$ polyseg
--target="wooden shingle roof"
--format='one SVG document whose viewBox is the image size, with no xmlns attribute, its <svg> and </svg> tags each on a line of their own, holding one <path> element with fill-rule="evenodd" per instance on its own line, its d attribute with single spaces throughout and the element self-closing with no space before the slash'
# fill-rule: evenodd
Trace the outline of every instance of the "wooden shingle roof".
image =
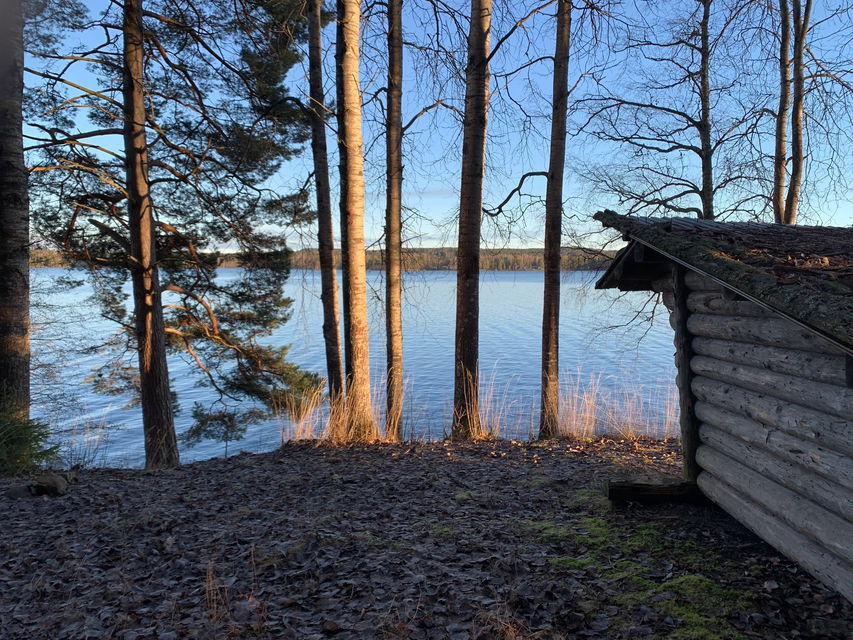
<svg viewBox="0 0 853 640">
<path fill-rule="evenodd" d="M 680 218 L 652 218 L 625 216 L 610 211 L 600 211 L 593 216 L 605 226 L 618 230 L 630 244 L 622 250 L 596 286 L 641 289 L 642 274 L 630 274 L 637 261 L 627 266 L 628 256 L 636 254 L 637 245 L 650 248 L 656 253 L 717 281 L 726 287 L 824 336 L 849 353 L 853 352 L 853 228 L 781 225 L 746 222 L 729 223 Z"/>
</svg>

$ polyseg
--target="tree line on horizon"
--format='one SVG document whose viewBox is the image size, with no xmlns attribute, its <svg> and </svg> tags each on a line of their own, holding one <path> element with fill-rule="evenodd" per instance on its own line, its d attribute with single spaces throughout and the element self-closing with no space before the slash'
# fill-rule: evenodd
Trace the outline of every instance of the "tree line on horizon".
<svg viewBox="0 0 853 640">
<path fill-rule="evenodd" d="M 380 258 L 385 272 L 386 362 L 385 438 L 399 440 L 403 413 L 402 271 L 430 251 L 404 251 L 405 173 L 419 170 L 404 146 L 422 117 L 454 131 L 459 140 L 457 241 L 453 256 L 431 254 L 457 270 L 452 438 L 464 441 L 483 436 L 479 406 L 479 272 L 512 256 L 544 270 L 539 438 L 558 435 L 560 270 L 584 254 L 565 250 L 567 142 L 598 145 L 574 170 L 592 192 L 633 214 L 762 219 L 793 225 L 813 184 L 846 185 L 842 168 L 853 92 L 853 65 L 839 44 L 853 34 L 850 6 L 815 5 L 814 0 L 704 0 L 660 3 L 536 1 L 519 8 L 480 0 L 456 5 L 425 0 L 364 5 L 358 0 L 337 0 L 333 9 L 316 0 L 112 0 L 96 11 L 75 0 L 15 1 L 3 27 L 1 80 L 8 91 L 0 105 L 0 194 L 4 234 L 0 248 L 0 382 L 7 414 L 29 422 L 29 309 L 30 221 L 36 238 L 89 270 L 104 315 L 123 328 L 98 376 L 103 391 L 132 391 L 141 401 L 147 468 L 179 464 L 167 354 L 179 353 L 196 364 L 217 401 L 194 407 L 190 438 L 234 433 L 269 412 L 297 413 L 324 381 L 337 433 L 346 441 L 373 441 L 380 436 L 372 408 L 369 369 L 366 273 Z M 287 362 L 287 349 L 266 347 L 262 339 L 289 316 L 282 285 L 301 257 L 288 249 L 281 227 L 315 225 L 322 292 L 326 381 Z M 544 154 L 512 154 L 528 164 L 495 206 L 484 186 L 489 148 L 513 126 L 542 140 Z M 483 222 L 510 227 L 533 210 L 542 218 L 542 255 L 482 250 Z M 385 218 L 382 253 L 365 248 L 365 159 L 381 147 Z M 310 145 L 313 169 L 302 187 L 283 194 L 269 180 Z M 214 273 L 225 258 L 244 270 L 240 282 L 219 284 Z M 413 66 L 425 91 L 411 96 L 404 122 L 404 76 Z M 335 222 L 328 136 L 336 141 L 338 214 Z M 334 52 L 333 96 L 327 96 L 326 52 Z M 307 66 L 307 87 L 293 90 L 293 69 Z M 341 268 L 342 308 L 338 308 L 337 260 Z M 129 278 L 134 292 L 128 302 L 120 292 Z M 363 69 L 370 70 L 370 91 L 361 80 Z M 221 246 L 237 246 L 237 252 L 224 257 Z"/>
<path fill-rule="evenodd" d="M 481 249 L 481 270 L 538 271 L 543 269 L 543 250 L 539 248 L 513 248 L 491 249 Z M 456 247 L 436 247 L 432 248 L 406 248 L 402 254 L 402 270 L 407 271 L 438 270 L 455 270 Z M 606 249 L 579 249 L 563 248 L 561 255 L 561 271 L 604 270 L 615 255 L 615 251 Z M 72 263 L 59 251 L 32 248 L 30 258 L 31 267 L 85 267 L 85 263 Z M 316 249 L 298 249 L 290 254 L 290 269 L 318 270 L 322 267 Z M 366 250 L 366 268 L 370 271 L 382 271 L 385 266 L 385 253 L 381 250 Z M 238 268 L 242 265 L 238 256 L 222 253 L 218 260 L 218 268 Z M 341 252 L 337 248 L 334 252 L 334 262 L 336 269 L 341 270 Z"/>
</svg>

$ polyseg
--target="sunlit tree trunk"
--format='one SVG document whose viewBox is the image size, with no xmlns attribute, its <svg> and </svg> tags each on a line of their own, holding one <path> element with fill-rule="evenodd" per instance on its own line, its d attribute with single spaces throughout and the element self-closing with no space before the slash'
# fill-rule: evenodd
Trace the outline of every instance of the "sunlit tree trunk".
<svg viewBox="0 0 853 640">
<path fill-rule="evenodd" d="M 323 326 L 329 395 L 333 403 L 340 399 L 344 391 L 340 341 L 338 295 L 337 291 L 329 172 L 325 125 L 326 118 L 322 63 L 322 0 L 310 0 L 308 9 L 309 33 L 309 75 L 311 110 L 312 146 L 316 193 L 318 225 L 318 242 L 321 282 L 321 298 L 323 309 Z"/>
<path fill-rule="evenodd" d="M 466 89 L 463 128 L 463 139 L 457 265 L 454 395 L 452 434 L 454 439 L 470 439 L 481 435 L 478 395 L 479 391 L 478 356 L 479 322 L 479 253 L 483 196 L 483 186 L 489 89 L 488 59 L 491 19 L 491 0 L 472 0 L 471 19 L 468 40 L 468 57 L 466 69 Z"/>
<path fill-rule="evenodd" d="M 343 15 L 344 11 L 343 0 L 336 0 L 336 49 L 335 53 L 336 67 L 336 105 L 337 139 L 339 170 L 339 193 L 341 270 L 344 285 L 342 290 L 343 306 L 344 379 L 349 379 L 352 375 L 351 348 L 351 335 L 349 290 L 346 284 L 348 280 L 348 262 L 347 255 L 348 251 L 347 228 L 347 194 L 348 184 L 345 168 L 347 164 L 346 131 L 346 119 L 344 115 L 344 85 L 342 71 L 342 67 L 345 48 Z"/>
<path fill-rule="evenodd" d="M 141 0 L 124 0 L 124 59 L 123 80 L 124 138 L 132 281 L 146 457 L 146 468 L 161 468 L 180 464 L 174 426 L 166 356 L 164 324 L 159 285 L 155 241 L 155 226 L 148 180 L 148 160 L 145 123 L 146 117 L 143 87 L 143 36 Z"/>
<path fill-rule="evenodd" d="M 802 182 L 804 163 L 804 143 L 803 122 L 804 116 L 805 82 L 804 74 L 806 42 L 809 26 L 813 0 L 807 0 L 804 4 L 799 0 L 792 0 L 793 40 L 792 71 L 791 142 L 791 162 L 790 179 L 785 204 L 785 210 L 782 222 L 786 224 L 795 224 L 797 218 L 799 198 Z"/>
<path fill-rule="evenodd" d="M 545 214 L 544 283 L 542 335 L 540 439 L 553 438 L 559 434 L 559 343 L 561 240 L 564 172 L 565 166 L 569 55 L 571 20 L 571 0 L 558 0 L 554 63 L 551 132 L 549 166 L 546 191 Z"/>
<path fill-rule="evenodd" d="M 711 137 L 712 124 L 711 115 L 710 61 L 711 55 L 709 29 L 712 0 L 700 0 L 702 7 L 702 18 L 700 22 L 700 85 L 699 89 L 700 105 L 700 122 L 699 131 L 701 154 L 701 191 L 700 195 L 702 207 L 701 219 L 711 220 L 715 218 L 714 208 L 713 149 Z"/>
<path fill-rule="evenodd" d="M 401 300 L 401 261 L 402 155 L 402 79 L 403 71 L 402 48 L 402 0 L 388 0 L 388 88 L 386 136 L 386 223 L 385 227 L 386 247 L 386 325 L 387 373 L 386 436 L 389 440 L 396 441 L 400 439 L 403 402 L 403 346 Z"/>
<path fill-rule="evenodd" d="M 22 140 L 23 48 L 23 7 L 21 1 L 13 0 L 2 5 L 7 8 L 0 31 L 0 159 L 0 403 L 23 418 L 28 417 L 30 396 L 29 293 L 29 224 L 27 178 L 23 155 Z"/>
<path fill-rule="evenodd" d="M 791 33 L 790 14 L 788 0 L 779 0 L 778 4 L 780 23 L 779 62 L 779 103 L 775 118 L 775 133 L 774 170 L 772 200 L 775 223 L 785 223 L 785 198 L 787 151 L 787 129 L 791 99 L 790 94 L 790 47 Z"/>
<path fill-rule="evenodd" d="M 341 28 L 340 55 L 338 69 L 341 97 L 339 108 L 339 135 L 346 152 L 341 160 L 341 181 L 344 194 L 342 216 L 346 249 L 344 259 L 345 314 L 349 320 L 349 337 L 346 345 L 347 353 L 346 425 L 348 438 L 357 441 L 373 440 L 378 436 L 371 409 L 366 284 L 366 260 L 364 240 L 364 184 L 361 118 L 361 98 L 359 84 L 359 31 L 361 15 L 359 0 L 341 0 L 339 19 Z"/>
</svg>

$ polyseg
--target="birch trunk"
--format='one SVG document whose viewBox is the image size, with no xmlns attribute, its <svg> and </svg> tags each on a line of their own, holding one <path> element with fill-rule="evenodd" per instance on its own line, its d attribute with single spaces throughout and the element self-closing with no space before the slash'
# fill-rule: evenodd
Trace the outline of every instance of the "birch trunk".
<svg viewBox="0 0 853 640">
<path fill-rule="evenodd" d="M 23 154 L 22 131 L 23 64 L 23 3 L 15 0 L 5 4 L 8 10 L 0 31 L 0 85 L 3 89 L 0 99 L 0 230 L 0 349 L 0 400 L 6 404 L 4 408 L 23 418 L 28 418 L 30 401 L 29 286 L 29 223 L 27 177 Z"/>
<path fill-rule="evenodd" d="M 123 13 L 124 59 L 123 79 L 124 143 L 132 271 L 132 282 L 146 457 L 146 468 L 159 468 L 179 465 L 179 459 L 172 410 L 167 364 L 163 313 L 161 303 L 155 242 L 155 224 L 149 187 L 145 103 L 143 88 L 143 33 L 141 0 L 125 0 Z"/>
<path fill-rule="evenodd" d="M 796 224 L 799 199 L 804 166 L 804 146 L 803 131 L 805 84 L 804 72 L 806 43 L 813 0 L 806 0 L 804 7 L 801 0 L 792 0 L 793 38 L 792 70 L 793 80 L 791 119 L 791 166 L 790 179 L 786 198 L 783 224 Z"/>
<path fill-rule="evenodd" d="M 779 102 L 775 119 L 776 130 L 775 135 L 774 168 L 774 177 L 772 199 L 775 222 L 781 224 L 786 222 L 785 194 L 787 155 L 787 129 L 791 99 L 790 92 L 790 49 L 791 31 L 790 14 L 788 0 L 778 0 L 778 7 L 780 20 L 779 65 Z"/>
<path fill-rule="evenodd" d="M 700 72 L 700 124 L 699 128 L 701 156 L 701 169 L 702 175 L 701 194 L 702 210 L 701 219 L 713 220 L 715 216 L 714 209 L 713 148 L 711 138 L 711 101 L 710 78 L 710 61 L 711 53 L 710 48 L 709 25 L 712 0 L 701 0 L 702 8 L 702 19 L 700 23 L 700 45 L 701 49 Z"/>
<path fill-rule="evenodd" d="M 558 0 L 553 82 L 552 113 L 549 166 L 546 191 L 545 218 L 544 279 L 541 370 L 541 405 L 539 439 L 555 438 L 559 431 L 559 370 L 560 265 L 564 171 L 565 167 L 569 55 L 571 20 L 571 2 L 567 0 Z"/>
<path fill-rule="evenodd" d="M 326 113 L 323 85 L 321 24 L 322 20 L 322 0 L 310 0 L 308 11 L 309 33 L 309 77 L 311 108 L 312 149 L 316 191 L 318 226 L 318 248 L 321 278 L 321 300 L 323 308 L 323 328 L 329 393 L 332 403 L 338 402 L 344 392 L 339 325 L 338 297 L 334 259 L 334 243 L 328 159 L 325 125 Z"/>
<path fill-rule="evenodd" d="M 342 39 L 339 43 L 340 60 L 338 69 L 341 95 L 339 126 L 344 130 L 339 134 L 346 152 L 341 161 L 341 181 L 346 184 L 342 202 L 343 206 L 342 217 L 345 230 L 345 314 L 349 319 L 349 336 L 347 344 L 346 438 L 355 441 L 373 441 L 377 435 L 371 408 L 366 283 L 366 261 L 364 241 L 364 185 L 361 116 L 361 97 L 359 83 L 359 33 L 361 13 L 359 0 L 341 0 L 339 19 Z"/>
<path fill-rule="evenodd" d="M 468 37 L 468 59 L 466 69 L 466 88 L 464 118 L 457 262 L 457 283 L 455 349 L 454 394 L 452 437 L 458 440 L 467 440 L 480 436 L 482 431 L 479 413 L 478 333 L 479 309 L 479 249 L 481 226 L 483 184 L 489 92 L 488 58 L 491 18 L 491 0 L 472 0 L 470 31 Z"/>
<path fill-rule="evenodd" d="M 403 167 L 402 162 L 402 78 L 403 74 L 402 45 L 402 0 L 388 0 L 388 90 L 386 140 L 386 214 L 385 236 L 386 240 L 386 323 L 387 380 L 386 437 L 395 442 L 400 439 L 403 403 L 403 349 L 401 299 L 401 208 Z"/>
</svg>

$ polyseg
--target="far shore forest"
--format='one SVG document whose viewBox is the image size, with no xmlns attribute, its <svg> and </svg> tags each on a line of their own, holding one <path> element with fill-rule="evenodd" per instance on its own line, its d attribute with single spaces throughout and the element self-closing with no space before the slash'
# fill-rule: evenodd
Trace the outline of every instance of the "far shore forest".
<svg viewBox="0 0 853 640">
<path fill-rule="evenodd" d="M 545 267 L 542 248 L 481 249 L 480 266 L 481 270 L 540 271 Z M 447 271 L 456 270 L 456 249 L 451 247 L 403 249 L 402 254 L 402 269 L 409 271 L 436 270 Z M 613 250 L 575 249 L 562 249 L 561 270 L 605 270 L 615 254 Z M 85 267 L 85 262 L 72 263 L 59 251 L 36 249 L 31 251 L 31 266 L 62 268 L 74 266 Z M 292 269 L 317 270 L 321 268 L 319 256 L 316 250 L 302 249 L 291 252 L 290 265 Z M 366 269 L 371 270 L 383 270 L 385 266 L 385 254 L 379 250 L 368 250 L 366 254 Z M 241 264 L 237 257 L 226 253 L 219 258 L 218 264 L 219 268 L 237 268 Z M 340 269 L 341 261 L 340 250 L 335 250 L 334 257 L 336 268 Z"/>
</svg>

